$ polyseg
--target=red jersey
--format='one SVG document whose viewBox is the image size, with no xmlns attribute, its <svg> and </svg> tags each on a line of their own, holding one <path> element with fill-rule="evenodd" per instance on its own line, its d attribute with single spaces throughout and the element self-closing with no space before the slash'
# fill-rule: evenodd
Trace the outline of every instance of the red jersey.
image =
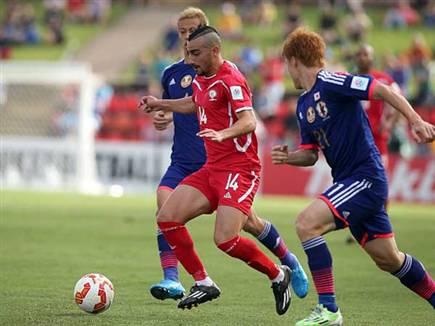
<svg viewBox="0 0 435 326">
<path fill-rule="evenodd" d="M 224 61 L 219 70 L 215 75 L 207 77 L 203 76 L 196 76 L 192 84 L 193 92 L 192 98 L 195 103 L 200 127 L 200 130 L 211 129 L 218 131 L 232 126 L 238 119 L 236 113 L 246 110 L 252 110 L 252 95 L 245 79 L 241 72 L 230 62 Z M 218 143 L 207 138 L 204 138 L 207 157 L 206 165 L 212 165 L 213 168 L 220 168 L 227 169 L 231 167 L 235 167 L 246 168 L 250 170 L 256 170 L 260 169 L 260 161 L 258 155 L 258 146 L 256 136 L 254 132 Z"/>
<path fill-rule="evenodd" d="M 390 136 L 388 131 L 381 129 L 382 117 L 384 109 L 385 103 L 383 100 L 377 100 L 371 99 L 371 100 L 364 102 L 363 106 L 367 113 L 370 124 L 374 138 L 375 143 L 379 150 L 382 155 L 387 154 L 387 146 L 388 140 Z M 368 74 L 378 81 L 387 85 L 391 85 L 395 82 L 389 75 L 383 72 L 375 70 L 371 70 Z"/>
</svg>

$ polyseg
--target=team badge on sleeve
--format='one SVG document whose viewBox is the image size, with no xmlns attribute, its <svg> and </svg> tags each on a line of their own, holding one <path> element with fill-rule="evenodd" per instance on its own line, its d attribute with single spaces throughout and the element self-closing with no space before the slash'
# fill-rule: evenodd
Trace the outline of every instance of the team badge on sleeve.
<svg viewBox="0 0 435 326">
<path fill-rule="evenodd" d="M 318 114 L 321 118 L 325 118 L 328 114 L 328 109 L 323 101 L 321 101 L 316 104 L 316 110 Z"/>
<path fill-rule="evenodd" d="M 181 80 L 181 84 L 180 82 L 181 87 L 186 88 L 190 86 L 192 82 L 192 76 L 190 75 L 185 75 Z"/>
<path fill-rule="evenodd" d="M 315 120 L 315 112 L 313 108 L 314 107 L 309 107 L 307 111 L 307 120 L 309 123 L 313 123 Z"/>
<path fill-rule="evenodd" d="M 233 100 L 244 100 L 242 90 L 240 86 L 230 86 L 231 95 Z"/>
<path fill-rule="evenodd" d="M 352 79 L 350 87 L 353 89 L 361 90 L 363 91 L 367 90 L 368 85 L 369 81 L 369 78 L 365 77 L 358 76 L 354 76 Z"/>
<path fill-rule="evenodd" d="M 320 99 L 320 92 L 316 92 L 315 94 L 314 92 L 314 99 L 315 101 L 319 101 Z"/>
</svg>

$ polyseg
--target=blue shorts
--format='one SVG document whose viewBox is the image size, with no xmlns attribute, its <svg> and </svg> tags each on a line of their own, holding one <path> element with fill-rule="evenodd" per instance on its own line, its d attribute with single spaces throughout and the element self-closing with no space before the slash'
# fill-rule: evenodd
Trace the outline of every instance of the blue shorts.
<svg viewBox="0 0 435 326">
<path fill-rule="evenodd" d="M 204 164 L 189 164 L 171 163 L 161 180 L 160 179 L 159 188 L 162 187 L 173 189 L 175 189 L 182 180 L 186 177 L 190 175 L 200 169 Z"/>
<path fill-rule="evenodd" d="M 385 208 L 385 204 L 388 196 L 388 189 L 387 182 L 376 180 L 361 176 L 352 176 L 352 177 L 336 182 L 321 195 L 319 196 L 330 208 L 335 218 L 335 222 L 337 229 L 348 227 L 355 238 L 363 247 L 367 241 L 377 238 L 384 238 L 394 236 L 390 222 Z"/>
</svg>

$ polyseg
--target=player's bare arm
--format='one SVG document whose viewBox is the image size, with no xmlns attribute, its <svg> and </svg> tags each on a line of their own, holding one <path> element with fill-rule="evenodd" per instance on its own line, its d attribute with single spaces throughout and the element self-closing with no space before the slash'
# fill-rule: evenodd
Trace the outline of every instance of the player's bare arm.
<svg viewBox="0 0 435 326">
<path fill-rule="evenodd" d="M 299 150 L 289 152 L 287 145 L 277 145 L 272 148 L 271 156 L 272 154 L 272 162 L 275 164 L 286 164 L 298 166 L 312 166 L 317 162 L 318 158 L 318 151 L 313 149 L 297 149 Z"/>
<path fill-rule="evenodd" d="M 381 119 L 381 131 L 385 131 L 389 133 L 391 132 L 399 120 L 401 116 L 400 112 L 396 110 L 390 105 L 386 103 L 385 102 L 384 108 Z M 394 88 L 395 92 L 396 91 L 400 93 L 401 91 L 399 86 L 395 82 L 390 85 Z"/>
<path fill-rule="evenodd" d="M 408 101 L 396 90 L 392 87 L 381 83 L 375 83 L 373 91 L 373 99 L 381 99 L 385 101 L 405 116 L 409 123 L 411 127 L 412 133 L 415 140 L 419 143 L 425 143 L 432 142 L 435 138 L 435 126 L 432 125 L 423 120 L 414 110 Z"/>
<path fill-rule="evenodd" d="M 400 112 L 394 109 L 391 105 L 387 104 L 385 104 L 381 119 L 380 131 L 382 132 L 385 131 L 389 133 L 393 130 L 398 121 L 401 116 Z"/>
<path fill-rule="evenodd" d="M 168 126 L 172 123 L 173 119 L 173 117 L 172 112 L 171 112 L 158 111 L 154 113 L 152 121 L 154 128 L 159 131 L 166 130 Z"/>
<path fill-rule="evenodd" d="M 231 127 L 218 131 L 211 129 L 205 129 L 199 132 L 198 135 L 200 137 L 209 138 L 214 141 L 221 142 L 227 139 L 235 138 L 255 131 L 256 125 L 256 118 L 253 110 L 246 110 L 238 113 L 237 114 L 238 119 Z"/>
<path fill-rule="evenodd" d="M 181 113 L 191 113 L 195 112 L 195 105 L 193 101 L 192 102 L 192 97 L 187 97 L 179 99 L 158 99 L 152 96 L 144 96 L 139 103 L 138 107 L 144 111 L 144 112 L 149 113 L 157 111 L 165 111 Z"/>
</svg>

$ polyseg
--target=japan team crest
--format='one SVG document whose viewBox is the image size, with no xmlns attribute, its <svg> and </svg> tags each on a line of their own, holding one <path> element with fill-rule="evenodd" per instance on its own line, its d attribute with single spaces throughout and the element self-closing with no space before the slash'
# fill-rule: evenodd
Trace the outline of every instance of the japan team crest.
<svg viewBox="0 0 435 326">
<path fill-rule="evenodd" d="M 192 78 L 193 79 L 191 75 L 184 75 L 186 76 L 182 76 L 184 77 L 182 78 L 180 83 L 181 87 L 186 88 L 190 86 L 192 82 Z"/>
<path fill-rule="evenodd" d="M 325 103 L 322 101 L 321 101 L 316 104 L 316 110 L 318 114 L 321 118 L 325 118 L 328 114 L 328 110 Z"/>
<path fill-rule="evenodd" d="M 315 112 L 313 108 L 313 107 L 310 106 L 307 111 L 307 120 L 309 123 L 313 123 L 315 120 Z"/>
</svg>

